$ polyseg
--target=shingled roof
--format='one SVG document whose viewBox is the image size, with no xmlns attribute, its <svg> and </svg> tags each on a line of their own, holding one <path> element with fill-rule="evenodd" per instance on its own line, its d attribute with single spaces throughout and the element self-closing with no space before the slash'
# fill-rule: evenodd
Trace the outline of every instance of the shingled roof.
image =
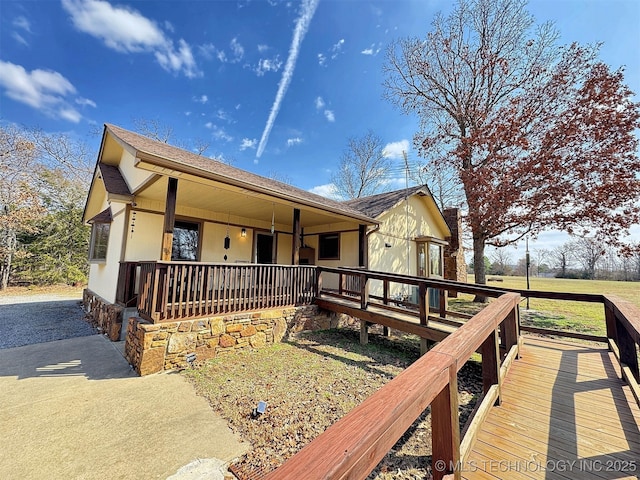
<svg viewBox="0 0 640 480">
<path fill-rule="evenodd" d="M 376 218 L 384 212 L 390 209 L 405 199 L 406 196 L 410 196 L 420 191 L 430 194 L 428 188 L 421 184 L 420 186 L 412 187 L 370 196 L 355 199 L 343 202 L 346 205 L 361 212 L 370 217 Z"/>
<path fill-rule="evenodd" d="M 204 176 L 246 188 L 264 192 L 274 196 L 290 200 L 292 199 L 304 205 L 320 208 L 336 213 L 359 219 L 371 224 L 377 223 L 374 219 L 344 203 L 329 199 L 275 180 L 270 179 L 182 149 L 160 142 L 111 124 L 105 124 L 105 127 L 110 134 L 131 147 L 139 153 L 169 162 L 177 170 L 186 167 L 201 172 Z M 144 158 L 153 163 L 153 159 Z"/>
<path fill-rule="evenodd" d="M 99 170 L 107 192 L 113 194 L 130 196 L 131 193 L 118 167 L 110 165 L 100 162 L 98 165 Z"/>
</svg>

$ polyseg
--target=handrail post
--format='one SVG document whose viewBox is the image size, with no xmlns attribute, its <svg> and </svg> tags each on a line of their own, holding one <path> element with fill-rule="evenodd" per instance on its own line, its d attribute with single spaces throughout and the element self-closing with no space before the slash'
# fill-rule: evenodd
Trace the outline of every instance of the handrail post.
<svg viewBox="0 0 640 480">
<path fill-rule="evenodd" d="M 612 340 L 618 345 L 618 338 L 617 333 L 615 313 L 605 301 L 604 306 L 605 313 L 606 333 L 607 337 Z"/>
<path fill-rule="evenodd" d="M 427 293 L 427 284 L 424 282 L 420 282 L 418 289 L 418 295 L 419 315 L 420 325 L 426 326 L 428 322 L 428 316 L 429 308 L 428 303 L 426 299 Z"/>
<path fill-rule="evenodd" d="M 364 310 L 368 307 L 369 301 L 369 280 L 366 274 L 360 274 L 360 281 L 361 293 L 360 291 L 361 299 L 361 309 Z"/>
<path fill-rule="evenodd" d="M 617 344 L 619 350 L 620 362 L 628 367 L 634 376 L 636 381 L 640 382 L 640 376 L 638 358 L 636 343 L 634 339 L 625 327 L 625 326 L 621 324 L 620 320 L 616 318 Z"/>
<path fill-rule="evenodd" d="M 440 480 L 453 472 L 453 478 L 457 480 L 461 479 L 460 458 L 460 432 L 458 411 L 459 407 L 458 402 L 457 370 L 455 362 L 449 366 L 449 382 L 445 387 L 435 398 L 431 404 L 432 438 L 432 474 L 434 480 Z"/>
<path fill-rule="evenodd" d="M 316 267 L 315 273 L 316 277 L 315 287 L 314 288 L 315 298 L 319 297 L 319 296 L 322 291 L 322 268 L 320 267 Z"/>
<path fill-rule="evenodd" d="M 498 329 L 495 329 L 485 340 L 482 344 L 481 348 L 482 362 L 483 392 L 487 394 L 492 385 L 498 385 L 498 394 L 495 405 L 501 405 L 501 391 L 500 368 L 500 348 L 498 336 Z"/>
<path fill-rule="evenodd" d="M 519 307 L 520 306 L 516 305 L 506 318 L 501 325 L 502 327 L 501 332 L 504 336 L 504 343 L 507 353 L 509 352 L 512 346 L 517 345 L 519 337 Z M 516 358 L 520 358 L 519 351 Z"/>
</svg>

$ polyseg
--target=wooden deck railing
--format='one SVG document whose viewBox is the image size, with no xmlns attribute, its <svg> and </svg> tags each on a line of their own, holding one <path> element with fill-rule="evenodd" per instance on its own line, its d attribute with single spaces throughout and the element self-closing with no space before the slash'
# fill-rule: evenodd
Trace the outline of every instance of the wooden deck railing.
<svg viewBox="0 0 640 480">
<path fill-rule="evenodd" d="M 265 265 L 238 265 L 186 262 L 158 262 L 141 262 L 140 283 L 140 293 L 138 297 L 138 312 L 144 318 L 156 322 L 195 318 L 211 315 L 248 311 L 269 308 L 311 304 L 316 294 L 315 271 L 313 266 Z"/>
<path fill-rule="evenodd" d="M 280 467 L 266 476 L 266 480 L 285 479 L 364 479 L 425 409 L 430 405 L 432 420 L 432 470 L 434 478 L 460 479 L 462 474 L 457 467 L 462 465 L 490 408 L 500 402 L 501 383 L 519 352 L 519 321 L 518 306 L 523 292 L 532 297 L 604 303 L 608 337 L 589 337 L 602 341 L 607 341 L 620 362 L 623 374 L 640 405 L 638 350 L 640 343 L 640 309 L 626 301 L 606 296 L 549 292 L 513 291 L 441 280 L 427 279 L 354 269 L 317 267 L 317 294 L 360 300 L 360 309 L 365 310 L 371 305 L 389 310 L 400 309 L 397 305 L 398 300 L 389 295 L 390 284 L 394 282 L 419 288 L 418 304 L 401 301 L 402 312 L 413 309 L 423 325 L 428 321 L 427 288 L 455 291 L 497 298 L 409 367 L 318 437 Z M 473 352 L 480 350 L 482 357 L 483 385 L 484 397 L 460 435 L 458 420 L 457 373 Z M 323 274 L 339 275 L 338 290 L 325 290 L 322 286 Z M 370 280 L 383 281 L 382 296 L 369 295 Z M 541 333 L 574 336 L 567 332 L 549 330 Z M 501 355 L 500 346 L 505 347 L 506 355 Z M 440 311 L 441 316 L 451 312 Z"/>
<path fill-rule="evenodd" d="M 432 461 L 434 478 L 439 479 L 450 473 L 459 478 L 460 470 L 456 468 L 465 457 L 472 439 L 489 408 L 500 400 L 500 387 L 509 365 L 518 354 L 517 330 L 519 294 L 509 293 L 501 296 L 400 374 L 327 430 L 280 467 L 265 477 L 269 480 L 282 479 L 322 479 L 365 478 L 423 411 L 431 404 L 432 434 Z M 464 438 L 460 443 L 460 430 L 458 422 L 458 400 L 457 373 L 476 350 L 482 352 L 484 398 L 466 431 Z M 498 331 L 500 325 L 506 325 L 509 352 L 502 362 L 499 352 Z M 363 278 L 363 287 L 366 291 L 368 271 Z"/>
<path fill-rule="evenodd" d="M 139 262 L 120 262 L 116 296 L 116 302 L 126 307 L 132 306 L 136 304 L 137 299 L 139 275 Z"/>
</svg>

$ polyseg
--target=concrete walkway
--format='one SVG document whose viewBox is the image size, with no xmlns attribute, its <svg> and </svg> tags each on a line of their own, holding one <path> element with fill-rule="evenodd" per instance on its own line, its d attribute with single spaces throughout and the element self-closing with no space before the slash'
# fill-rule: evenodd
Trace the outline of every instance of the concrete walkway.
<svg viewBox="0 0 640 480">
<path fill-rule="evenodd" d="M 170 373 L 139 377 L 134 374 L 113 344 L 101 336 L 95 335 L 0 350 L 0 436 L 2 443 L 0 450 L 0 478 L 7 479 L 165 479 L 196 459 L 217 458 L 226 463 L 245 452 L 248 447 L 232 434 L 227 425 L 178 373 Z M 211 471 L 207 478 L 216 478 Z"/>
</svg>

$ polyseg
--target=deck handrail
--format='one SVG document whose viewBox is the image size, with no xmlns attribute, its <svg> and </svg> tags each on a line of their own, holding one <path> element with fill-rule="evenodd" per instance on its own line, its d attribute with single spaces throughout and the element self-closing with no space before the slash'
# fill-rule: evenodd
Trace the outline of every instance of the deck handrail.
<svg viewBox="0 0 640 480">
<path fill-rule="evenodd" d="M 308 266 L 190 262 L 149 261 L 140 263 L 140 286 L 137 305 L 140 316 L 152 322 L 172 321 L 199 318 L 213 315 L 251 311 L 269 308 L 294 306 L 311 304 L 316 294 L 315 273 L 314 267 Z"/>
<path fill-rule="evenodd" d="M 500 387 L 505 370 L 501 372 L 498 339 L 498 329 L 503 322 L 511 323 L 515 329 L 520 296 L 514 293 L 507 293 L 498 298 L 457 330 L 328 429 L 277 469 L 266 476 L 264 480 L 287 479 L 322 479 L 365 478 L 423 411 L 431 404 L 432 426 L 432 461 L 434 478 L 439 479 L 449 474 L 460 479 L 459 463 L 466 453 L 462 448 L 459 435 L 457 373 L 477 349 L 482 350 L 483 382 L 486 403 L 491 405 L 499 401 Z M 510 358 L 517 354 L 518 345 L 517 340 L 509 346 Z M 473 435 L 476 429 L 469 428 L 466 435 Z"/>
</svg>

